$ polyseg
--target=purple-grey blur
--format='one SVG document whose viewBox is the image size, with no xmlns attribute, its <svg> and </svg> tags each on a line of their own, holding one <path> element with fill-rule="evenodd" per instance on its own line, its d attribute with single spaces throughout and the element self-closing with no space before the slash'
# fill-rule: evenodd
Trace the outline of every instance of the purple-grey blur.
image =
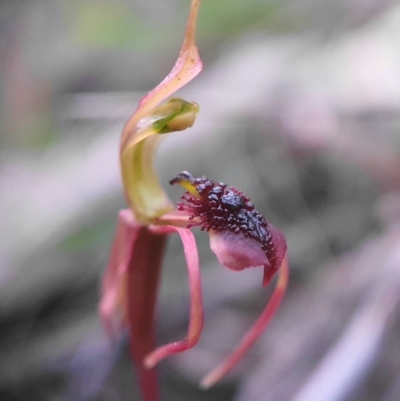
<svg viewBox="0 0 400 401">
<path fill-rule="evenodd" d="M 232 374 L 206 393 L 198 388 L 198 380 L 230 352 L 266 304 L 272 288 L 262 288 L 262 268 L 235 273 L 219 266 L 208 245 L 208 235 L 198 232 L 203 281 L 206 322 L 203 336 L 194 350 L 165 360 L 159 365 L 163 401 L 398 401 L 400 397 L 400 37 L 400 3 L 389 0 L 241 0 L 202 0 L 198 23 L 198 44 L 204 64 L 203 72 L 177 95 L 200 104 L 200 112 L 193 129 L 169 135 L 162 144 L 157 161 L 161 181 L 174 201 L 182 194 L 167 182 L 183 169 L 224 182 L 245 192 L 263 215 L 287 235 L 291 280 L 285 300 L 265 334 Z M 0 1 L 0 401 L 105 401 L 140 400 L 128 353 L 127 336 L 111 347 L 98 320 L 99 281 L 106 266 L 119 210 L 125 206 L 119 172 L 118 146 L 122 127 L 142 97 L 168 74 L 179 52 L 190 0 L 14 1 Z M 189 314 L 189 297 L 183 252 L 178 238 L 171 238 L 164 267 L 157 319 L 159 345 L 185 336 Z"/>
</svg>

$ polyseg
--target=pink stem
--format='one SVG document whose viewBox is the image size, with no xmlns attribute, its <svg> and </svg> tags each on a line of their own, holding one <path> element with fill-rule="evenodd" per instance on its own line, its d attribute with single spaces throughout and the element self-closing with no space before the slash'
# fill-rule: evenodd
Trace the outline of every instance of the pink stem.
<svg viewBox="0 0 400 401">
<path fill-rule="evenodd" d="M 162 260 L 167 237 L 167 234 L 157 234 L 152 231 L 146 226 L 140 226 L 135 240 L 132 244 L 132 251 L 127 274 L 127 299 L 128 301 L 127 312 L 130 330 L 130 347 L 131 357 L 135 364 L 138 372 L 141 390 L 145 401 L 159 401 L 157 371 L 145 369 L 143 365 L 143 359 L 155 346 L 154 323 L 154 313 L 156 304 L 159 279 Z"/>
<path fill-rule="evenodd" d="M 276 287 L 270 300 L 261 315 L 253 326 L 244 337 L 242 341 L 229 357 L 203 378 L 200 384 L 202 388 L 207 389 L 211 387 L 230 371 L 233 369 L 243 356 L 254 344 L 264 331 L 266 327 L 275 313 L 285 293 L 287 287 L 289 276 L 289 271 L 287 259 L 285 256 L 281 267 Z"/>
<path fill-rule="evenodd" d="M 183 245 L 188 269 L 190 293 L 190 319 L 187 337 L 183 340 L 167 344 L 156 349 L 146 356 L 144 360 L 144 364 L 146 368 L 150 369 L 167 356 L 190 349 L 198 342 L 202 329 L 204 320 L 201 290 L 201 281 L 198 256 L 196 243 L 192 232 L 187 229 L 178 228 L 173 226 L 163 226 L 155 227 L 151 227 L 155 232 L 162 233 L 178 232 L 181 237 Z"/>
</svg>

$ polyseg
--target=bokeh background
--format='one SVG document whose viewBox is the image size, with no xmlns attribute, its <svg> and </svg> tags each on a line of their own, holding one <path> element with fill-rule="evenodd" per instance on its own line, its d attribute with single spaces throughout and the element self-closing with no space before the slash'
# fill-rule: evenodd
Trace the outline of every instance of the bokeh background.
<svg viewBox="0 0 400 401">
<path fill-rule="evenodd" d="M 287 235 L 292 278 L 285 301 L 266 333 L 233 373 L 207 393 L 198 389 L 198 380 L 233 348 L 266 304 L 271 291 L 261 287 L 262 271 L 257 269 L 235 274 L 219 266 L 209 248 L 207 235 L 197 231 L 202 264 L 206 313 L 205 328 L 201 341 L 193 350 L 160 363 L 162 400 L 275 401 L 398 401 L 400 397 L 400 70 L 400 3 L 388 0 L 203 0 L 198 23 L 198 41 L 204 63 L 203 73 L 178 94 L 201 104 L 201 111 L 194 129 L 169 135 L 159 151 L 158 166 L 163 184 L 183 169 L 235 186 L 247 193 L 260 211 Z M 136 107 L 138 100 L 168 73 L 179 52 L 190 0 L 1 0 L 0 5 L 0 395 L 1 401 L 39 401 L 140 400 L 133 371 L 129 362 L 126 339 L 111 350 L 96 315 L 100 279 L 108 258 L 118 210 L 124 207 L 118 160 L 118 141 L 124 123 Z M 164 265 L 158 319 L 159 344 L 185 336 L 188 319 L 188 287 L 183 254 L 177 237 L 171 240 Z M 179 199 L 180 190 L 167 188 L 173 199 Z"/>
</svg>

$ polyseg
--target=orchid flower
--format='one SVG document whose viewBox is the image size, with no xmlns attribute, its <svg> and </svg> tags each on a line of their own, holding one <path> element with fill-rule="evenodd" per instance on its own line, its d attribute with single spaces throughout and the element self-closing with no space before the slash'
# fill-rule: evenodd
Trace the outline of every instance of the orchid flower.
<svg viewBox="0 0 400 401">
<path fill-rule="evenodd" d="M 286 242 L 283 234 L 259 213 L 246 195 L 237 189 L 204 177 L 196 178 L 187 172 L 182 172 L 171 180 L 170 184 L 180 184 L 186 191 L 175 209 L 160 185 L 152 162 L 159 142 L 166 133 L 183 130 L 192 126 L 200 109 L 196 103 L 174 98 L 160 105 L 164 100 L 190 81 L 201 71 L 202 65 L 195 42 L 195 31 L 200 0 L 192 0 L 191 7 L 183 44 L 178 58 L 170 74 L 153 90 L 144 97 L 123 130 L 120 149 L 121 172 L 125 196 L 130 209 L 120 211 L 116 233 L 108 266 L 103 281 L 99 313 L 107 334 L 114 340 L 126 326 L 129 330 L 131 358 L 136 367 L 144 401 L 158 401 L 157 375 L 154 366 L 167 356 L 190 349 L 198 342 L 203 326 L 203 311 L 198 253 L 194 236 L 190 229 L 197 226 L 209 233 L 211 248 L 222 265 L 237 271 L 251 267 L 264 266 L 263 286 L 267 285 L 276 273 L 280 272 L 276 287 L 270 301 L 259 318 L 236 349 L 225 361 L 202 380 L 201 385 L 205 388 L 212 386 L 233 368 L 260 336 L 276 310 L 284 294 L 288 280 L 288 267 L 286 259 Z M 178 233 L 182 241 L 188 270 L 190 293 L 190 319 L 187 338 L 156 348 L 154 336 L 154 317 L 161 266 L 167 238 L 172 233 Z"/>
</svg>

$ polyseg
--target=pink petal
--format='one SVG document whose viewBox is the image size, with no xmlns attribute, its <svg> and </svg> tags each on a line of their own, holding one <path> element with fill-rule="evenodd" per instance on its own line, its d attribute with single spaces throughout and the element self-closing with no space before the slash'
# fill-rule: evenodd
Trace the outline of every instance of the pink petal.
<svg viewBox="0 0 400 401">
<path fill-rule="evenodd" d="M 204 317 L 203 312 L 201 289 L 201 281 L 199 265 L 199 260 L 196 243 L 193 235 L 191 231 L 187 229 L 170 226 L 152 226 L 153 231 L 159 233 L 168 234 L 176 231 L 181 237 L 184 249 L 188 270 L 191 302 L 190 311 L 190 319 L 187 337 L 183 340 L 167 344 L 156 349 L 146 356 L 144 360 L 145 366 L 150 369 L 167 356 L 188 350 L 197 344 L 202 330 Z"/>
<path fill-rule="evenodd" d="M 252 267 L 264 266 L 264 271 L 263 286 L 266 286 L 271 280 L 280 267 L 286 252 L 287 248 L 285 237 L 276 227 L 269 223 L 268 228 L 269 235 L 271 236 L 275 256 L 272 264 L 268 258 L 266 252 L 260 247 L 260 242 L 248 236 L 241 232 L 233 233 L 228 231 L 222 232 L 210 231 L 210 247 L 215 254 L 222 265 L 236 271 L 240 271 Z"/>
<path fill-rule="evenodd" d="M 110 259 L 102 281 L 101 298 L 99 306 L 99 313 L 104 327 L 109 337 L 113 339 L 120 334 L 122 327 L 127 325 L 125 308 L 126 298 L 126 287 L 127 273 L 134 243 L 137 238 L 141 226 L 136 223 L 130 210 L 121 210 L 119 214 L 117 230 L 112 247 Z"/>
<path fill-rule="evenodd" d="M 210 232 L 210 248 L 216 255 L 220 263 L 227 268 L 234 270 L 239 271 L 252 267 L 256 267 L 264 265 L 270 266 L 270 263 L 265 253 L 261 248 L 259 242 L 240 233 L 222 232 Z"/>
<path fill-rule="evenodd" d="M 238 346 L 225 361 L 224 361 L 206 376 L 205 376 L 201 382 L 201 386 L 206 389 L 211 387 L 236 366 L 237 364 L 244 355 L 254 344 L 263 333 L 271 319 L 274 315 L 285 293 L 289 277 L 289 272 L 287 259 L 285 258 L 280 269 L 279 278 L 276 287 L 272 296 L 261 315 L 251 329 L 247 333 L 240 344 Z"/>
</svg>

